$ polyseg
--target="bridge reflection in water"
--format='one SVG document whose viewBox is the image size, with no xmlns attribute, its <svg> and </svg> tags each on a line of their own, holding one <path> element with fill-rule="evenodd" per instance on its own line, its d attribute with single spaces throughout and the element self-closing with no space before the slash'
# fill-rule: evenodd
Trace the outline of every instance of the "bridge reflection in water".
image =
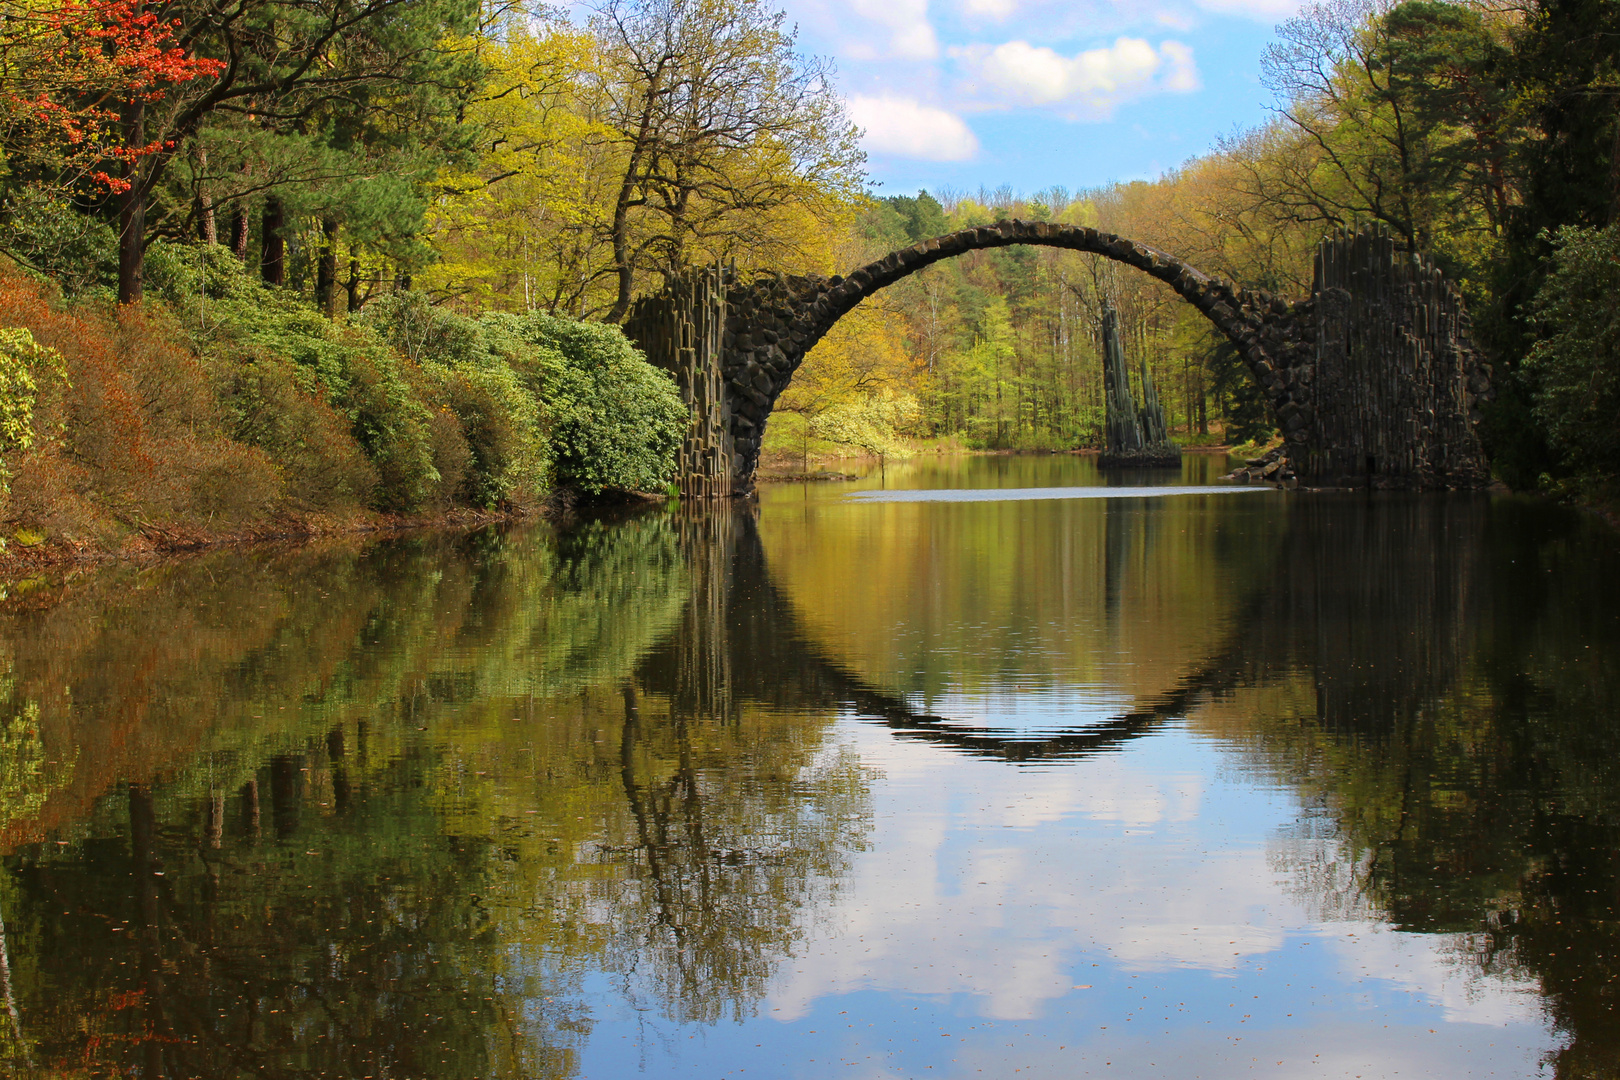
<svg viewBox="0 0 1620 1080">
<path fill-rule="evenodd" d="M 1164 620 L 1207 619 L 1193 650 L 1184 626 L 1162 628 L 1176 649 L 1144 661 L 1129 704 L 1034 728 L 948 707 L 976 700 L 924 673 L 893 670 L 865 644 L 893 632 L 872 596 L 810 596 L 803 559 L 745 510 L 646 518 L 563 533 L 494 533 L 112 573 L 13 601 L 0 628 L 10 671 L 0 803 L 6 842 L 0 1055 L 17 1076 L 574 1076 L 611 1013 L 606 988 L 662 1033 L 753 1017 L 785 963 L 839 904 L 855 862 L 874 839 L 874 775 L 841 733 L 840 718 L 955 759 L 1062 768 L 1176 730 L 1218 741 L 1242 767 L 1293 794 L 1315 843 L 1281 844 L 1277 858 L 1306 902 L 1326 917 L 1360 910 L 1400 928 L 1451 935 L 1471 971 L 1534 982 L 1562 1035 L 1556 1071 L 1571 1078 L 1620 1072 L 1616 997 L 1620 830 L 1612 544 L 1580 524 L 1472 497 L 1305 498 L 1270 508 L 1184 570 L 1220 585 L 1196 609 L 1165 607 Z M 1135 500 L 1112 500 L 1094 523 L 1099 634 L 1141 634 L 1142 589 L 1190 526 Z M 871 571 L 849 561 L 839 593 L 858 591 Z M 974 674 L 982 685 L 1030 680 L 992 667 Z M 964 574 L 931 577 L 941 588 L 975 588 Z"/>
<path fill-rule="evenodd" d="M 1394 498 L 1341 514 L 1348 502 L 1318 497 L 1289 504 L 1286 531 L 1220 622 L 1225 628 L 1202 656 L 1182 658 L 1183 674 L 1117 715 L 1039 734 L 928 714 L 904 695 L 865 678 L 821 643 L 772 576 L 753 509 L 690 512 L 678 527 L 695 578 L 681 627 L 641 663 L 636 677 L 694 715 L 732 716 L 740 699 L 784 710 L 811 708 L 845 711 L 887 724 L 898 736 L 1013 762 L 1048 762 L 1117 747 L 1205 704 L 1269 682 L 1308 676 L 1317 688 L 1317 720 L 1329 730 L 1370 735 L 1391 730 L 1446 698 L 1473 648 L 1487 591 L 1485 542 L 1489 502 L 1476 496 Z M 1156 521 L 1118 498 L 1104 510 L 1103 601 L 1111 618 L 1118 619 L 1124 576 L 1143 548 Z"/>
</svg>

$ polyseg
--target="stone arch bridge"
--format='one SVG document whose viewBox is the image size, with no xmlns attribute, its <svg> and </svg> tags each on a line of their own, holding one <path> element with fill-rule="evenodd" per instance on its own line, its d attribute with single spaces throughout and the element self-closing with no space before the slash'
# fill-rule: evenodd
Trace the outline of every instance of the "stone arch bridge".
<svg viewBox="0 0 1620 1080">
<path fill-rule="evenodd" d="M 1290 469 L 1306 485 L 1437 488 L 1481 486 L 1489 477 L 1477 432 L 1477 404 L 1490 396 L 1490 370 L 1471 346 L 1468 319 L 1459 293 L 1426 258 L 1398 251 L 1389 236 L 1369 231 L 1328 238 L 1318 247 L 1312 296 L 1294 302 L 1227 283 L 1145 244 L 1083 226 L 1010 220 L 930 239 L 840 276 L 763 274 L 746 283 L 721 267 L 694 270 L 637 303 L 625 324 L 626 334 L 658 365 L 675 374 L 693 419 L 680 455 L 680 488 L 687 497 L 723 497 L 751 492 L 767 418 L 807 353 L 841 317 L 879 290 L 935 262 L 971 251 L 1015 245 L 1040 245 L 1099 255 L 1139 270 L 1170 286 L 1234 343 L 1278 420 Z"/>
</svg>

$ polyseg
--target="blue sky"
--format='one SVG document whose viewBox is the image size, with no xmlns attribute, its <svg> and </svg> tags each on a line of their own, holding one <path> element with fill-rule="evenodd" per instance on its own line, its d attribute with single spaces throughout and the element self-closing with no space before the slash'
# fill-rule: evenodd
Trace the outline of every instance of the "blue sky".
<svg viewBox="0 0 1620 1080">
<path fill-rule="evenodd" d="M 910 194 L 922 187 L 970 192 L 1004 184 L 1026 194 L 1059 185 L 1075 191 L 1119 180 L 1149 179 L 1212 147 L 1220 135 L 1264 121 L 1269 96 L 1259 82 L 1259 58 L 1277 23 L 1293 13 L 1299 0 L 786 0 L 787 15 L 799 25 L 801 50 L 833 58 L 852 117 L 865 129 L 871 179 L 878 194 Z"/>
</svg>

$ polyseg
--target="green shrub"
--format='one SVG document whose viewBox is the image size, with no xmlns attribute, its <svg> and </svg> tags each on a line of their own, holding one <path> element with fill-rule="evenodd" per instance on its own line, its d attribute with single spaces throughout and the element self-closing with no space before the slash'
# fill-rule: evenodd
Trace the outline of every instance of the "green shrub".
<svg viewBox="0 0 1620 1080">
<path fill-rule="evenodd" d="M 904 453 L 905 447 L 899 432 L 914 425 L 920 415 L 918 404 L 912 395 L 882 391 L 835 404 L 813 418 L 810 425 L 812 435 L 828 441 L 853 447 L 875 456 L 896 456 Z"/>
<path fill-rule="evenodd" d="M 481 506 L 530 501 L 543 494 L 551 476 L 593 493 L 609 488 L 660 491 L 674 473 L 675 453 L 689 420 L 672 378 L 647 363 L 615 327 L 541 315 L 488 314 L 474 319 L 435 306 L 418 293 L 394 294 L 373 298 L 363 316 L 334 322 L 291 294 L 264 287 L 222 248 L 189 248 L 159 243 L 148 254 L 148 288 L 175 308 L 231 395 L 242 438 L 275 454 L 307 506 L 331 505 L 347 492 L 370 489 L 373 506 L 398 512 L 459 501 Z M 322 436 L 301 440 L 297 427 L 268 416 L 271 401 L 313 417 L 315 405 L 294 406 L 296 393 L 341 412 L 373 472 L 365 474 Z M 274 390 L 267 380 L 291 377 L 291 388 Z"/>
<path fill-rule="evenodd" d="M 213 364 L 256 363 L 269 359 L 291 362 L 293 369 L 269 367 L 258 374 L 259 390 L 266 375 L 290 373 L 297 391 L 329 404 L 348 419 L 351 434 L 376 471 L 370 504 L 383 511 L 406 512 L 445 502 L 443 464 L 456 472 L 448 486 L 453 489 L 467 451 L 422 398 L 426 381 L 370 327 L 361 322 L 334 322 L 292 294 L 263 287 L 223 247 L 193 248 L 154 243 L 148 257 L 148 283 L 152 292 L 168 301 L 191 331 L 200 351 L 213 355 Z M 306 475 L 345 476 L 338 489 L 364 485 L 341 451 L 337 459 L 306 470 Z M 306 453 L 328 444 L 322 439 L 302 447 Z M 284 436 L 277 446 L 264 445 L 268 451 L 287 448 Z M 249 404 L 236 407 L 244 415 L 253 411 Z M 326 503 L 324 496 L 316 492 L 313 503 Z M 251 426 L 242 435 L 251 439 Z"/>
<path fill-rule="evenodd" d="M 405 512 L 442 502 L 442 477 L 437 465 L 459 459 L 442 419 L 437 420 L 402 369 L 403 363 L 384 347 L 353 342 L 323 342 L 341 367 L 342 390 L 333 394 L 336 403 L 350 417 L 354 436 L 376 468 L 380 479 L 373 505 L 384 511 Z M 280 334 L 277 343 L 286 348 L 290 335 Z"/>
<path fill-rule="evenodd" d="M 36 439 L 35 409 L 43 384 L 56 383 L 65 380 L 65 366 L 60 354 L 37 343 L 29 329 L 17 327 L 0 327 L 0 495 L 7 490 L 11 473 L 7 463 L 16 452 L 28 449 Z"/>
<path fill-rule="evenodd" d="M 1551 447 L 1573 472 L 1597 481 L 1620 477 L 1620 362 L 1620 222 L 1601 230 L 1566 227 L 1555 233 L 1552 268 L 1536 297 L 1533 313 L 1545 332 L 1527 358 L 1523 369 L 1533 385 L 1533 415 L 1545 429 Z"/>
<path fill-rule="evenodd" d="M 506 323 L 527 342 L 553 353 L 530 373 L 544 402 L 550 426 L 552 459 L 556 479 L 595 494 L 609 488 L 658 492 L 675 473 L 675 455 L 690 420 L 672 376 L 650 365 L 616 327 L 532 313 Z"/>
<path fill-rule="evenodd" d="M 23 189 L 9 194 L 0 210 L 0 248 L 36 273 L 46 277 L 69 296 L 102 294 L 111 299 L 117 282 L 117 235 L 115 229 L 104 221 L 75 209 L 70 203 L 35 190 Z"/>
<path fill-rule="evenodd" d="M 351 434 L 349 421 L 322 398 L 300 389 L 300 369 L 288 361 L 265 354 L 254 359 L 224 364 L 216 376 L 223 399 L 233 415 L 232 436 L 267 452 L 283 472 L 287 505 L 298 510 L 333 511 L 371 504 L 379 481 L 378 473 Z"/>
<path fill-rule="evenodd" d="M 433 306 L 420 294 L 406 293 L 383 297 L 370 304 L 365 319 L 397 350 L 417 361 L 434 384 L 437 397 L 455 416 L 470 456 L 457 489 L 467 503 L 487 507 L 513 502 L 524 503 L 538 499 L 548 486 L 549 442 L 539 399 L 518 371 L 547 369 L 539 347 L 526 343 L 501 321 L 476 320 Z"/>
<path fill-rule="evenodd" d="M 528 503 L 540 498 L 547 486 L 547 440 L 536 400 L 511 367 L 495 359 L 453 367 L 427 363 L 422 367 L 439 378 L 445 398 L 455 416 L 470 453 L 469 467 L 460 488 L 463 496 L 471 505 L 491 507 L 510 502 Z"/>
</svg>

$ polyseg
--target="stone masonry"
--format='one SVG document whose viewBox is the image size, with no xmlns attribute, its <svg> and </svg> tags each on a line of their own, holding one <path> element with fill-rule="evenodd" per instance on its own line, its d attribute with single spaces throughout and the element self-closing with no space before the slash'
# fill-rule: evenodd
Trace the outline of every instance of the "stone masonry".
<svg viewBox="0 0 1620 1080">
<path fill-rule="evenodd" d="M 1387 241 L 1368 233 L 1325 240 L 1318 257 L 1316 296 L 1297 302 L 1232 286 L 1154 248 L 1094 228 L 1013 220 L 949 234 L 897 251 L 844 277 L 762 275 L 743 283 L 733 273 L 709 267 L 637 303 L 624 327 L 654 363 L 674 372 L 695 415 L 682 456 L 681 489 L 690 497 L 749 494 L 768 415 L 806 354 L 842 316 L 880 289 L 933 263 L 974 250 L 1029 243 L 1095 254 L 1129 265 L 1169 285 L 1236 345 L 1284 432 L 1286 455 L 1301 483 L 1423 487 L 1473 486 L 1485 481 L 1484 458 L 1474 431 L 1476 401 L 1489 393 L 1489 371 L 1467 343 L 1467 321 L 1455 291 L 1428 263 L 1395 253 Z"/>
</svg>

